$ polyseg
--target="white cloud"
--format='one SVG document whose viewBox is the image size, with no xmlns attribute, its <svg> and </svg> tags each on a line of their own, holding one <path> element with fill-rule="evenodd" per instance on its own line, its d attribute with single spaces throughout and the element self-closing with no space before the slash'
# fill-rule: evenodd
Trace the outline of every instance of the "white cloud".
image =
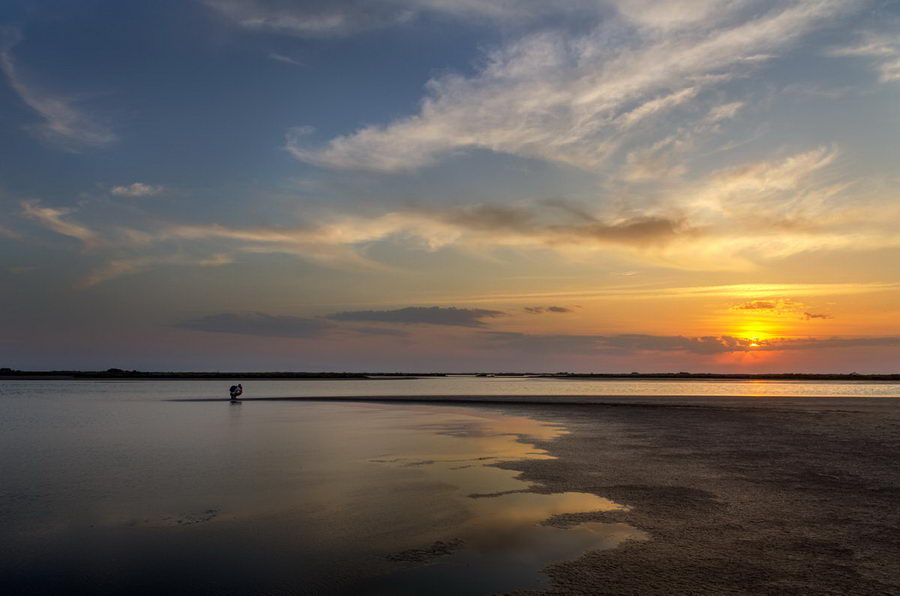
<svg viewBox="0 0 900 596">
<path fill-rule="evenodd" d="M 303 63 L 295 59 L 285 55 L 273 52 L 268 55 L 269 59 L 280 62 L 297 66 L 302 66 Z"/>
<path fill-rule="evenodd" d="M 864 189 L 848 181 L 837 185 L 830 178 L 841 154 L 833 147 L 824 146 L 716 171 L 697 181 L 672 183 L 655 207 L 610 209 L 557 201 L 540 201 L 510 205 L 482 204 L 406 207 L 368 216 L 327 213 L 309 214 L 309 223 L 299 225 L 234 227 L 217 224 L 182 224 L 141 217 L 139 227 L 124 227 L 114 219 L 89 227 L 72 219 L 73 210 L 40 206 L 35 200 L 22 202 L 23 215 L 60 234 L 76 238 L 108 259 L 105 265 L 93 271 L 83 283 L 89 285 L 154 266 L 177 265 L 209 266 L 229 262 L 242 254 L 286 254 L 327 267 L 352 270 L 397 271 L 367 255 L 370 246 L 383 242 L 412 251 L 460 250 L 489 259 L 505 254 L 554 251 L 573 262 L 614 255 L 643 265 L 703 271 L 750 270 L 773 260 L 808 252 L 884 249 L 900 246 L 894 222 L 900 217 L 900 208 L 885 201 L 889 189 Z M 853 202 L 846 200 L 852 190 Z"/>
<path fill-rule="evenodd" d="M 745 103 L 741 101 L 736 101 L 717 106 L 711 110 L 706 116 L 705 121 L 709 123 L 715 123 L 724 120 L 734 118 L 738 111 L 740 111 L 745 105 Z"/>
<path fill-rule="evenodd" d="M 615 4 L 622 15 L 631 21 L 642 26 L 659 30 L 672 30 L 704 24 L 715 23 L 721 19 L 731 11 L 735 11 L 747 5 L 748 0 L 618 0 Z"/>
<path fill-rule="evenodd" d="M 117 196 L 132 197 L 141 197 L 157 195 L 162 193 L 166 190 L 164 186 L 160 185 L 152 185 L 140 182 L 135 182 L 129 185 L 115 186 L 110 189 L 110 194 Z"/>
<path fill-rule="evenodd" d="M 642 25 L 628 29 L 628 21 L 610 21 L 579 37 L 557 31 L 538 32 L 488 53 L 480 70 L 473 76 L 446 75 L 430 81 L 418 113 L 386 125 L 372 125 L 330 140 L 323 146 L 312 146 L 304 136 L 288 132 L 287 148 L 296 158 L 326 167 L 393 172 L 426 166 L 456 151 L 477 148 L 567 164 L 591 170 L 600 170 L 623 145 L 640 141 L 634 129 L 648 119 L 679 108 L 689 101 L 696 106 L 703 91 L 730 79 L 740 69 L 752 68 L 760 61 L 747 59 L 780 51 L 803 34 L 852 6 L 845 0 L 800 0 L 748 19 L 741 2 L 703 3 L 705 8 L 687 20 L 703 18 L 703 23 L 684 28 Z M 731 102 L 708 116 L 678 115 L 685 120 L 734 116 L 740 102 Z M 667 3 L 653 3 L 654 10 L 665 10 Z"/>
<path fill-rule="evenodd" d="M 67 220 L 63 217 L 73 211 L 69 209 L 42 207 L 38 201 L 32 200 L 27 200 L 20 203 L 23 215 L 28 218 L 36 221 L 45 227 L 59 234 L 77 239 L 87 246 L 95 246 L 101 244 L 101 239 L 94 231 L 82 225 Z"/>
<path fill-rule="evenodd" d="M 885 82 L 900 81 L 900 35 L 891 35 L 871 33 L 864 37 L 860 43 L 850 46 L 833 50 L 831 54 L 837 56 L 853 56 L 870 58 L 873 62 L 880 75 L 880 81 Z"/>
<path fill-rule="evenodd" d="M 27 83 L 17 67 L 12 51 L 13 47 L 21 40 L 21 36 L 16 30 L 0 30 L 0 67 L 10 86 L 18 95 L 21 100 L 43 119 L 42 123 L 30 128 L 38 137 L 71 150 L 86 146 L 104 146 L 114 142 L 118 138 L 110 128 L 73 106 L 71 101 L 39 89 Z"/>
</svg>

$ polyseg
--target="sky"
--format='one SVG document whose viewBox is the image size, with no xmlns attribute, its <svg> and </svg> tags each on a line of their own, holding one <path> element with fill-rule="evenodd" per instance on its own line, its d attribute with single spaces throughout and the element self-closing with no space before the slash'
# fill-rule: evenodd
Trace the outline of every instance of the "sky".
<svg viewBox="0 0 900 596">
<path fill-rule="evenodd" d="M 241 370 L 459 372 L 900 372 L 900 3 L 895 0 L 225 0 L 8 0 L 0 5 L 0 366 L 23 369 Z"/>
</svg>

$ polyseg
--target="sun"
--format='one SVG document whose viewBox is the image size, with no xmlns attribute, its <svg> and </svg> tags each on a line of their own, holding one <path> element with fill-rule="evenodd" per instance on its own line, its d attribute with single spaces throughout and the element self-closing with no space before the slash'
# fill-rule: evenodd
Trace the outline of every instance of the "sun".
<svg viewBox="0 0 900 596">
<path fill-rule="evenodd" d="M 768 340 L 777 336 L 777 331 L 770 322 L 752 321 L 739 324 L 732 334 L 733 336 L 750 342 L 746 345 L 750 348 L 757 348 L 762 347 Z"/>
</svg>

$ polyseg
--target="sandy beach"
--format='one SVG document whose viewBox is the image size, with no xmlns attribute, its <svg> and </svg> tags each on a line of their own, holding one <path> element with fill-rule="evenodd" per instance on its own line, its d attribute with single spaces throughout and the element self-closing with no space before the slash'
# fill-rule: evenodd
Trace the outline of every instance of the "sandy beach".
<svg viewBox="0 0 900 596">
<path fill-rule="evenodd" d="M 832 406 L 818 402 L 766 400 L 743 407 L 732 405 L 666 405 L 654 402 L 617 407 L 589 406 L 518 407 L 538 418 L 563 423 L 571 433 L 541 445 L 559 459 L 508 464 L 543 491 L 588 491 L 630 506 L 630 511 L 555 517 L 550 523 L 564 525 L 589 520 L 622 521 L 646 531 L 652 539 L 589 554 L 577 560 L 554 565 L 546 570 L 558 588 L 551 593 L 632 594 L 900 594 L 900 497 L 900 409 L 894 400 Z"/>
</svg>

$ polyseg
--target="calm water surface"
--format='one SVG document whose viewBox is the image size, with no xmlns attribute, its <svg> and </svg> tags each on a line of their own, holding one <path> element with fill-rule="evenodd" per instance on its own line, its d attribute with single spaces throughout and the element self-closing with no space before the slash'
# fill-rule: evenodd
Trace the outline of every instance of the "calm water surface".
<svg viewBox="0 0 900 596">
<path fill-rule="evenodd" d="M 624 540 L 645 538 L 628 525 L 589 523 L 562 530 L 540 524 L 553 514 L 615 509 L 622 506 L 591 494 L 567 493 L 549 495 L 515 492 L 529 487 L 513 473 L 490 465 L 498 461 L 550 457 L 528 441 L 556 438 L 566 429 L 522 416 L 506 415 L 489 408 L 313 402 L 175 402 L 170 399 L 221 394 L 223 382 L 36 382 L 0 383 L 0 478 L 0 592 L 7 594 L 76 593 L 478 593 L 547 586 L 540 570 L 550 562 L 575 558 L 590 550 L 614 547 Z M 254 390 L 294 393 L 302 383 L 254 382 Z"/>
<path fill-rule="evenodd" d="M 246 401 L 240 405 L 172 400 L 226 397 L 230 381 L 7 381 L 0 384 L 0 593 L 460 593 L 481 593 L 545 587 L 544 565 L 646 536 L 628 525 L 587 523 L 564 530 L 540 524 L 554 514 L 614 509 L 623 506 L 589 494 L 571 493 L 546 495 L 515 491 L 529 488 L 515 473 L 490 465 L 500 461 L 550 457 L 533 444 L 567 432 L 561 426 L 491 408 L 448 405 Z M 407 380 L 335 381 L 247 381 L 245 397 L 439 395 L 560 396 L 590 401 L 593 396 L 756 403 L 768 395 L 780 404 L 812 402 L 886 404 L 900 395 L 897 383 L 774 382 L 770 381 L 602 381 L 454 377 Z"/>
</svg>

